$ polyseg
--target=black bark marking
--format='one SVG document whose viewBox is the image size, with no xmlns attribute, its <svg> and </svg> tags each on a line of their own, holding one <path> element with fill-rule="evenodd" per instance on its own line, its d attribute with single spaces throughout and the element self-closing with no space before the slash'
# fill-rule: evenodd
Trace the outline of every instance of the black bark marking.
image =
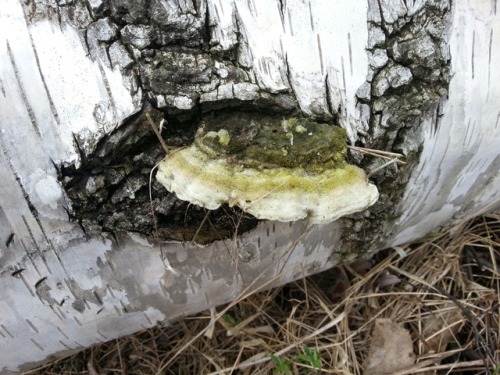
<svg viewBox="0 0 500 375">
<path fill-rule="evenodd" d="M 66 316 L 57 303 L 54 299 L 50 297 L 51 298 L 50 302 L 49 307 L 57 318 L 62 321 L 66 320 Z"/>
<path fill-rule="evenodd" d="M 37 212 L 36 216 L 34 215 L 35 220 L 46 242 L 56 258 L 62 269 L 66 272 L 68 272 L 67 271 L 58 252 L 52 242 L 48 237 Z M 50 273 L 50 268 L 49 271 Z"/>
<path fill-rule="evenodd" d="M 325 93 L 328 110 L 332 116 L 336 113 L 335 108 L 334 110 L 333 105 L 331 97 L 330 87 L 329 80 L 328 81 L 329 76 L 327 73 L 325 76 Z"/>
<path fill-rule="evenodd" d="M 47 236 L 45 232 L 45 230 L 41 223 L 41 222 L 37 217 L 36 219 L 42 233 L 50 248 L 57 260 L 59 264 L 64 272 L 68 272 L 67 271 L 61 258 L 60 257 L 59 253 L 54 246 L 52 242 Z"/>
<path fill-rule="evenodd" d="M 42 278 L 36 282 L 34 286 L 35 288 L 36 289 L 37 289 L 46 281 L 47 277 L 44 277 Z"/>
<path fill-rule="evenodd" d="M 128 313 L 128 309 L 126 305 L 124 304 L 122 300 L 119 301 L 122 307 L 122 312 L 124 313 Z"/>
<path fill-rule="evenodd" d="M 439 104 L 436 108 L 436 110 L 433 116 L 433 132 L 434 136 L 437 132 L 439 127 L 440 118 L 439 113 L 441 104 Z"/>
<path fill-rule="evenodd" d="M 463 140 L 463 144 L 464 148 L 469 142 L 470 137 L 471 138 L 473 131 L 473 127 L 471 127 L 471 120 L 470 118 L 467 124 L 466 129 L 466 131 Z"/>
<path fill-rule="evenodd" d="M 29 209 L 34 217 L 37 218 L 38 216 L 38 212 L 32 203 L 27 192 L 22 183 L 19 175 L 13 166 L 11 158 L 3 144 L 1 137 L 0 140 L 0 147 L 4 155 L 8 165 L 14 177 L 20 188 L 24 198 L 27 204 Z"/>
<path fill-rule="evenodd" d="M 114 308 L 117 315 L 121 317 L 122 315 L 122 313 L 119 308 L 115 305 L 113 305 Z"/>
<path fill-rule="evenodd" d="M 36 251 L 42 260 L 47 269 L 50 274 L 52 274 L 52 272 L 47 262 L 45 257 L 42 252 L 42 251 L 39 246 L 37 240 L 36 240 L 30 227 L 25 216 L 23 215 L 21 216 L 32 242 L 35 247 Z M 31 253 L 28 254 L 31 256 Z"/>
<path fill-rule="evenodd" d="M 187 283 L 190 289 L 192 294 L 195 295 L 197 290 L 197 289 L 192 279 L 190 277 L 187 281 Z"/>
<path fill-rule="evenodd" d="M 108 283 L 106 286 L 106 287 L 110 294 L 110 295 L 113 299 L 116 298 L 112 289 Z"/>
<path fill-rule="evenodd" d="M 67 272 L 67 271 L 61 259 L 52 242 L 48 237 L 45 230 L 44 226 L 43 226 L 38 214 L 38 212 L 35 208 L 36 215 L 33 215 L 36 222 L 46 242 L 64 271 Z M 35 245 L 39 251 L 41 256 L 45 263 L 45 259 L 42 254 L 38 245 L 33 236 L 31 231 L 23 215 L 23 220 L 25 220 L 25 224 L 28 228 L 30 235 L 34 241 Z M 52 273 L 50 269 L 46 263 L 47 269 L 48 269 L 50 273 Z"/>
<path fill-rule="evenodd" d="M 487 78 L 488 85 L 487 100 L 488 100 L 490 92 L 490 82 L 491 64 L 492 48 L 493 30 L 494 29 L 490 30 L 489 46 L 488 57 L 488 80 Z"/>
<path fill-rule="evenodd" d="M 109 339 L 101 332 L 102 331 L 97 330 L 96 332 L 105 340 Z"/>
<path fill-rule="evenodd" d="M 153 323 L 146 313 L 147 312 L 143 312 L 143 314 L 145 318 L 150 325 L 154 325 Z"/>
<path fill-rule="evenodd" d="M 5 326 L 6 325 L 0 324 L 0 326 L 7 334 L 9 336 L 12 338 L 14 338 L 14 337 L 10 332 Z"/>
<path fill-rule="evenodd" d="M 1 92 L 5 99 L 6 95 L 5 89 L 3 83 L 3 82 L 0 78 L 0 90 Z"/>
<path fill-rule="evenodd" d="M 62 340 L 58 340 L 58 342 L 68 350 L 72 350 L 72 348 L 65 344 Z"/>
<path fill-rule="evenodd" d="M 11 276 L 14 277 L 19 278 L 21 277 L 21 273 L 26 270 L 23 268 L 21 268 L 11 273 Z"/>
<path fill-rule="evenodd" d="M 35 297 L 35 294 L 31 288 L 31 287 L 26 280 L 21 272 L 17 275 L 15 276 L 19 277 L 25 286 L 27 290 L 28 290 L 32 297 Z M 38 272 L 37 270 L 38 274 L 41 274 Z M 30 259 L 31 261 L 31 258 Z"/>
<path fill-rule="evenodd" d="M 284 33 L 286 33 L 285 26 L 285 7 L 284 0 L 279 0 L 277 4 L 282 26 L 283 32 Z"/>
<path fill-rule="evenodd" d="M 38 334 L 39 332 L 38 328 L 28 319 L 25 319 L 26 323 L 29 325 L 32 330 Z"/>
<path fill-rule="evenodd" d="M 30 339 L 35 346 L 42 351 L 45 351 L 42 345 L 41 345 L 32 338 Z"/>
<path fill-rule="evenodd" d="M 64 281 L 66 286 L 72 295 L 75 299 L 76 300 L 80 299 L 79 298 L 75 293 L 72 287 L 71 282 L 74 280 L 70 279 L 71 280 L 65 279 Z"/>
<path fill-rule="evenodd" d="M 256 17 L 257 13 L 255 12 L 257 12 L 255 6 L 255 5 L 252 0 L 247 0 L 247 4 L 250 11 L 253 16 Z"/>
<path fill-rule="evenodd" d="M 114 263 L 109 259 L 108 258 L 106 254 L 106 257 L 107 263 L 112 274 L 115 275 L 116 271 L 116 267 Z M 114 295 L 112 293 L 111 286 L 110 288 L 108 284 L 108 289 L 109 289 L 112 296 L 114 297 Z"/>
<path fill-rule="evenodd" d="M 15 236 L 15 233 L 11 233 L 7 239 L 5 243 L 5 246 L 8 248 L 13 244 Z"/>
<path fill-rule="evenodd" d="M 102 79 L 102 81 L 104 84 L 106 92 L 109 98 L 109 104 L 112 110 L 113 115 L 113 119 L 115 120 L 117 116 L 117 110 L 116 105 L 111 89 L 109 82 L 107 78 L 103 67 L 101 63 L 99 63 L 98 66 Z"/>
<path fill-rule="evenodd" d="M 215 15 L 217 22 L 220 22 L 220 17 L 218 9 L 216 4 L 212 4 L 214 5 Z"/>
<path fill-rule="evenodd" d="M 76 344 L 77 348 L 82 348 L 80 349 L 86 348 L 84 346 L 79 343 L 79 342 L 75 340 L 74 343 Z"/>
<path fill-rule="evenodd" d="M 322 75 L 324 75 L 324 66 L 322 49 L 320 35 L 318 32 L 317 37 L 317 41 L 319 56 L 320 63 L 320 67 Z"/>
<path fill-rule="evenodd" d="M 203 32 L 203 38 L 205 42 L 205 43 L 208 47 L 210 44 L 211 37 L 210 22 L 210 15 L 209 6 L 208 2 L 206 2 L 205 7 L 204 23 Z M 216 4 L 212 4 L 214 5 L 215 13 L 215 15 L 217 19 L 217 22 L 219 22 L 219 15 L 217 9 Z M 200 4 L 200 13 L 201 11 L 201 2 Z"/>
<path fill-rule="evenodd" d="M 351 36 L 349 32 L 348 34 L 348 47 L 349 55 L 350 71 L 351 77 L 353 74 L 353 66 L 352 53 Z"/>
<path fill-rule="evenodd" d="M 342 74 L 343 84 L 344 94 L 346 91 L 346 82 L 345 71 L 344 62 L 344 58 L 345 57 L 341 56 L 341 64 Z"/>
<path fill-rule="evenodd" d="M 90 306 L 87 300 L 85 299 L 80 299 L 73 302 L 72 307 L 76 310 L 82 313 L 85 309 L 86 307 L 89 311 L 90 310 Z"/>
<path fill-rule="evenodd" d="M 221 0 L 219 0 L 219 5 L 221 9 L 221 10 L 223 13 L 224 16 L 224 8 Z"/>
<path fill-rule="evenodd" d="M 474 57 L 475 51 L 475 29 L 473 32 L 472 39 L 472 43 L 471 60 L 471 68 L 472 78 L 473 80 L 475 75 L 474 68 L 474 63 L 475 55 Z"/>
<path fill-rule="evenodd" d="M 308 4 L 309 8 L 309 12 L 311 29 L 314 33 L 315 28 L 314 25 L 314 20 L 311 4 L 310 0 Z"/>
<path fill-rule="evenodd" d="M 25 17 L 26 24 L 28 31 L 29 36 L 31 45 L 34 53 L 35 59 L 39 74 L 43 84 L 44 89 L 46 93 L 50 108 L 56 122 L 59 126 L 61 125 L 59 115 L 56 108 L 46 83 L 46 81 L 42 71 L 38 54 L 33 38 L 29 25 Z M 24 13 L 24 7 L 23 10 Z"/>
<path fill-rule="evenodd" d="M 94 290 L 93 293 L 93 294 L 95 297 L 95 298 L 99 305 L 103 305 L 103 302 L 101 297 L 98 293 L 98 292 Z"/>
<path fill-rule="evenodd" d="M 9 43 L 7 39 L 7 49 L 9 57 L 20 92 L 22 100 L 25 106 L 33 128 L 38 137 L 42 138 L 41 134 L 34 111 L 27 97 L 25 88 L 16 62 L 15 57 L 11 49 L 11 48 Z"/>
</svg>

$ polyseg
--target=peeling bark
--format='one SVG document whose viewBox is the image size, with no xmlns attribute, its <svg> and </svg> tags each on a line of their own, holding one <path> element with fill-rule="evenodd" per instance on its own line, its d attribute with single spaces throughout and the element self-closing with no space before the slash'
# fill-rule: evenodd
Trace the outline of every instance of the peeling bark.
<svg viewBox="0 0 500 375">
<path fill-rule="evenodd" d="M 82 348 L 236 299 L 242 292 L 279 285 L 390 246 L 417 239 L 482 212 L 498 208 L 500 117 L 498 110 L 500 73 L 493 68 L 500 58 L 494 46 L 500 27 L 496 8 L 491 2 L 371 0 L 347 4 L 341 1 L 199 0 L 128 0 L 34 1 L 7 0 L 0 15 L 0 36 L 5 39 L 0 52 L 0 341 L 3 345 L 0 372 L 17 371 Z M 260 222 L 226 206 L 211 213 L 178 200 L 153 179 L 149 198 L 150 171 L 165 155 L 144 116 L 149 113 L 157 123 L 167 120 L 162 135 L 169 148 L 191 144 L 196 130 L 208 116 L 232 111 L 251 115 L 295 116 L 342 126 L 347 132 L 350 144 L 405 154 L 406 166 L 391 165 L 378 169 L 385 161 L 351 151 L 349 159 L 366 170 L 381 193 L 378 203 L 368 210 L 327 224 Z M 201 249 L 190 242 L 194 239 L 211 245 Z M 156 213 L 156 224 L 151 215 L 151 206 Z"/>
</svg>

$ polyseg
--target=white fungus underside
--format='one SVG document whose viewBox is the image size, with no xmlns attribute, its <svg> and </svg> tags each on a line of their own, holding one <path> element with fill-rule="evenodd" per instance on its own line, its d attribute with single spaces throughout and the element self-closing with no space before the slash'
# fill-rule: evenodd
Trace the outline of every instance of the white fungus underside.
<svg viewBox="0 0 500 375">
<path fill-rule="evenodd" d="M 285 168 L 259 170 L 250 168 L 241 169 L 229 164 L 223 159 L 211 159 L 194 145 L 173 153 L 159 164 L 157 180 L 180 199 L 212 210 L 227 202 L 231 206 L 235 205 L 258 218 L 288 222 L 306 218 L 312 223 L 327 223 L 346 215 L 366 209 L 378 200 L 378 192 L 376 187 L 368 182 L 363 170 L 349 164 L 342 170 L 326 171 L 320 174 L 308 175 L 301 169 L 283 169 Z M 331 179 L 347 174 L 350 176 L 347 183 L 335 183 L 335 189 L 325 189 L 325 185 L 332 186 Z"/>
</svg>

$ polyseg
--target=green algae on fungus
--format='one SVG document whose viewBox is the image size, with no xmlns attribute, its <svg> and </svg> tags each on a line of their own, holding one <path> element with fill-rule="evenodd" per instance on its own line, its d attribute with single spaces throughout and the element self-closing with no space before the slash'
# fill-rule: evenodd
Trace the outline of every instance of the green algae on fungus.
<svg viewBox="0 0 500 375">
<path fill-rule="evenodd" d="M 206 123 L 198 132 L 192 146 L 174 151 L 161 162 L 158 169 L 157 178 L 168 190 L 175 193 L 179 198 L 209 209 L 215 209 L 224 203 L 238 207 L 260 219 L 291 221 L 307 218 L 313 223 L 326 223 L 345 215 L 365 209 L 375 203 L 378 198 L 377 188 L 368 182 L 363 170 L 345 162 L 346 138 L 345 131 L 341 128 L 300 119 L 279 120 L 263 115 L 256 122 L 249 117 L 241 116 L 232 124 L 225 121 Z"/>
<path fill-rule="evenodd" d="M 195 139 L 195 144 L 206 153 L 214 157 L 225 157 L 229 163 L 238 164 L 242 166 L 260 169 L 281 167 L 288 168 L 303 168 L 310 172 L 318 172 L 341 167 L 345 164 L 346 146 L 346 133 L 344 129 L 326 124 L 322 124 L 302 119 L 282 119 L 266 116 L 255 121 L 247 114 L 243 114 L 233 123 L 227 123 L 227 121 L 207 122 L 198 132 Z"/>
</svg>

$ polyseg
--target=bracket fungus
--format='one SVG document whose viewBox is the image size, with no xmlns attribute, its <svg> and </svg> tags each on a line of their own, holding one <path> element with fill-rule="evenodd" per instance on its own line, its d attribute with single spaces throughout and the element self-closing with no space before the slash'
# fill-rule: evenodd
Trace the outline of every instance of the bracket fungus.
<svg viewBox="0 0 500 375">
<path fill-rule="evenodd" d="M 240 114 L 210 120 L 200 127 L 191 146 L 175 150 L 160 163 L 156 178 L 171 192 L 175 193 L 178 198 L 212 210 L 224 203 L 236 206 L 260 219 L 291 221 L 307 218 L 311 223 L 325 223 L 333 221 L 345 215 L 360 211 L 374 204 L 378 198 L 377 188 L 369 183 L 363 170 L 346 162 L 346 133 L 342 128 L 301 119 L 282 119 L 261 115 Z"/>
</svg>

